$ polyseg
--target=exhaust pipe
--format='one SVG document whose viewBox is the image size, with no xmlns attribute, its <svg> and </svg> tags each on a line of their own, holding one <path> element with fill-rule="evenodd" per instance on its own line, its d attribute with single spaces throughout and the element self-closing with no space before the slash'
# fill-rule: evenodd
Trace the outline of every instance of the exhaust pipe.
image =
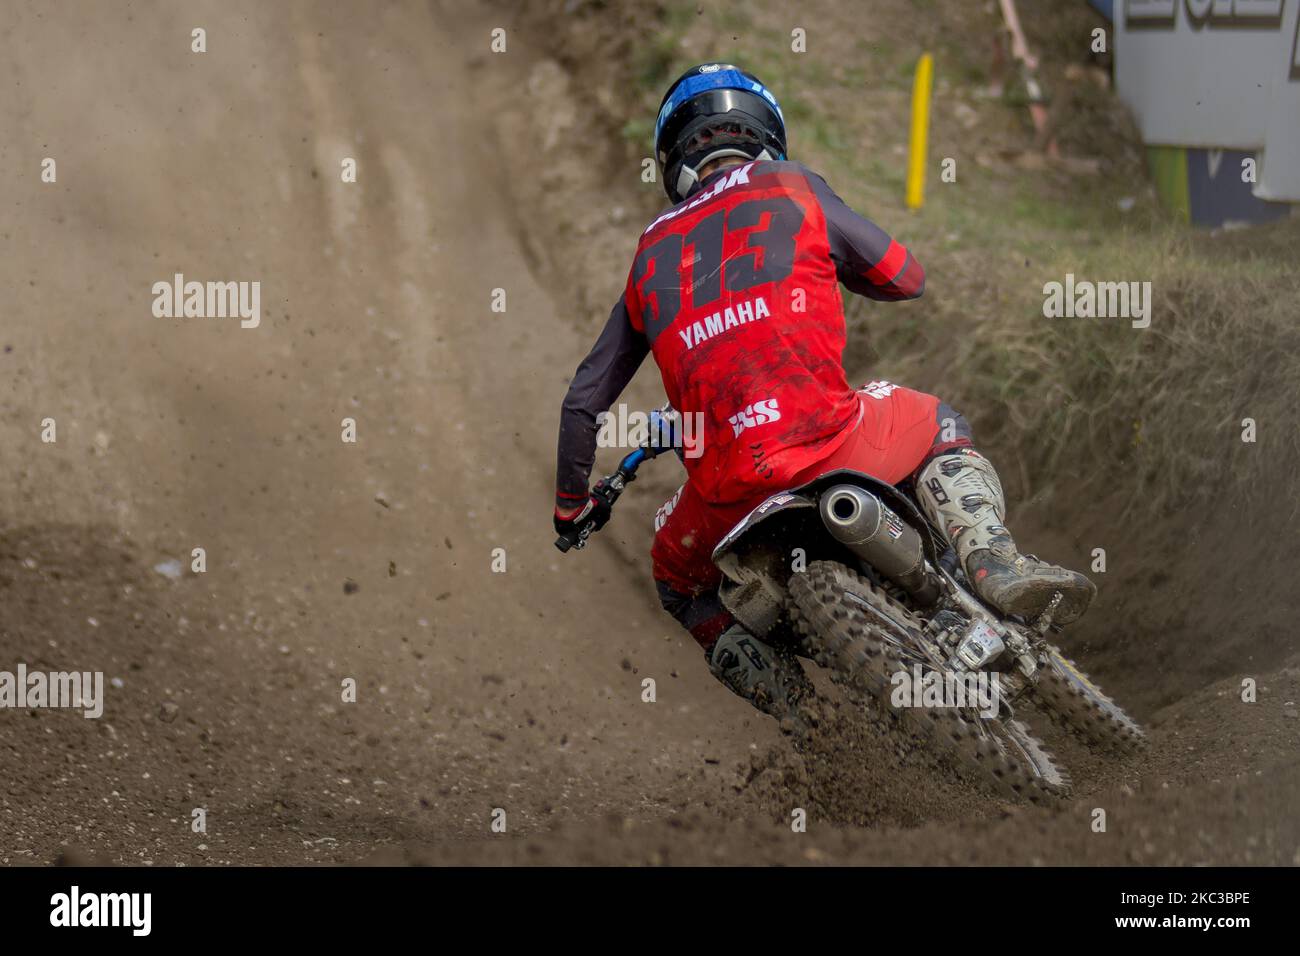
<svg viewBox="0 0 1300 956">
<path fill-rule="evenodd" d="M 885 577 L 902 587 L 922 605 L 932 605 L 941 593 L 938 581 L 925 570 L 923 544 L 919 534 L 876 496 L 858 486 L 845 484 L 832 487 L 820 496 L 820 512 L 823 522 L 832 536 Z"/>
</svg>

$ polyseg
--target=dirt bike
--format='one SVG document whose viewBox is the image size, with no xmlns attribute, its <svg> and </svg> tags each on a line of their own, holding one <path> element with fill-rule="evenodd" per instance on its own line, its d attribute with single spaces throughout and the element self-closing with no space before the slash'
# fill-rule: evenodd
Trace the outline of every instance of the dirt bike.
<svg viewBox="0 0 1300 956">
<path fill-rule="evenodd" d="M 1049 804 L 1070 794 L 1070 777 L 1017 715 L 1019 704 L 1030 701 L 1091 744 L 1120 753 L 1144 747 L 1145 731 L 1048 640 L 1059 594 L 1034 621 L 1005 616 L 985 605 L 970 589 L 952 549 L 903 490 L 858 471 L 834 469 L 803 485 L 768 496 L 718 543 L 711 558 L 722 573 L 721 602 L 751 634 L 774 645 L 784 645 L 826 667 L 854 701 L 880 705 L 897 728 L 918 733 L 1009 798 Z M 675 413 L 666 406 L 651 414 L 650 438 L 621 461 L 616 471 L 599 481 L 593 492 L 611 509 L 643 463 L 672 448 L 677 450 Z M 595 526 L 592 521 L 556 541 L 560 551 L 584 547 Z M 943 694 L 982 683 L 996 694 Z"/>
</svg>

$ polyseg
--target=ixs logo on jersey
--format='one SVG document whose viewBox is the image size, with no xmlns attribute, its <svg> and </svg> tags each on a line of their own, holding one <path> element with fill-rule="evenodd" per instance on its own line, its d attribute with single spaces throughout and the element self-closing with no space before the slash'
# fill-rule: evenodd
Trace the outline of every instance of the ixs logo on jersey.
<svg viewBox="0 0 1300 956">
<path fill-rule="evenodd" d="M 728 421 L 733 426 L 734 436 L 738 436 L 746 429 L 770 423 L 779 420 L 781 416 L 776 399 L 768 399 L 753 403 L 730 417 Z"/>
</svg>

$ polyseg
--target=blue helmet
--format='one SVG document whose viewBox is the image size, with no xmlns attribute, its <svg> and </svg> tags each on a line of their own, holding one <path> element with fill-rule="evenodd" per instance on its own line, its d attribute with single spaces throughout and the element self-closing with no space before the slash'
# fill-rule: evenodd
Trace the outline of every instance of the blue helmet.
<svg viewBox="0 0 1300 956">
<path fill-rule="evenodd" d="M 707 63 L 689 69 L 672 84 L 663 98 L 655 127 L 655 152 L 666 193 L 674 203 L 681 202 L 697 187 L 699 170 L 710 161 L 730 155 L 751 159 L 786 159 L 786 135 L 783 116 L 775 97 L 756 77 L 728 63 Z"/>
</svg>

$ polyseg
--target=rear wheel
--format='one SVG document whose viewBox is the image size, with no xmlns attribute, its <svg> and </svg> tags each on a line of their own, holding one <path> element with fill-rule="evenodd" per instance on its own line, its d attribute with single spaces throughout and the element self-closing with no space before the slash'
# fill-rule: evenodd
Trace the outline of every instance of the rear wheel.
<svg viewBox="0 0 1300 956">
<path fill-rule="evenodd" d="M 1070 781 L 1039 742 L 1020 721 L 981 717 L 973 708 L 900 706 L 892 701 L 895 675 L 919 665 L 925 672 L 940 670 L 926 656 L 920 622 L 907 608 L 858 573 L 836 562 L 812 562 L 805 573 L 793 575 L 789 584 L 793 623 L 818 661 L 832 670 L 851 695 L 869 697 L 907 727 L 919 732 L 935 747 L 990 784 L 1004 797 L 1048 804 L 1068 794 Z"/>
</svg>

